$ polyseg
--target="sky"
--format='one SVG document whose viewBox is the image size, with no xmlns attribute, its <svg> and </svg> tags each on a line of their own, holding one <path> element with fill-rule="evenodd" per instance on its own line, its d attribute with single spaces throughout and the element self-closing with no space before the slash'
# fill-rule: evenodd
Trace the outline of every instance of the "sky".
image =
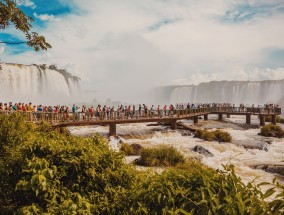
<svg viewBox="0 0 284 215">
<path fill-rule="evenodd" d="M 34 19 L 32 30 L 44 35 L 53 48 L 47 51 L 35 52 L 25 45 L 0 45 L 0 57 L 2 62 L 8 62 L 28 64 L 55 64 L 60 68 L 66 69 L 73 74 L 81 78 L 83 90 L 90 98 L 135 101 L 141 94 L 148 95 L 153 87 L 171 85 L 197 84 L 214 80 L 257 80 L 284 79 L 284 0 L 116 0 L 26 0 L 21 3 L 20 7 Z M 13 28 L 1 30 L 0 40 L 11 41 L 25 40 L 24 35 Z"/>
</svg>

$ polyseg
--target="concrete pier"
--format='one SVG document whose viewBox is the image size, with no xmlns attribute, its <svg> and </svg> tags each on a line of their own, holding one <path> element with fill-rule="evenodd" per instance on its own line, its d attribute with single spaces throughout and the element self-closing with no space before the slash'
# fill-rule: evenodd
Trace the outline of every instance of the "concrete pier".
<svg viewBox="0 0 284 215">
<path fill-rule="evenodd" d="M 259 115 L 260 122 L 260 126 L 264 126 L 265 124 L 265 116 L 263 115 Z"/>
<path fill-rule="evenodd" d="M 109 123 L 109 135 L 112 136 L 116 136 L 116 124 L 115 123 L 111 123 L 110 125 Z"/>
<path fill-rule="evenodd" d="M 251 124 L 251 114 L 247 114 L 246 117 L 246 124 Z"/>
<path fill-rule="evenodd" d="M 276 125 L 276 115 L 272 115 L 271 118 L 271 123 L 275 125 Z"/>
<path fill-rule="evenodd" d="M 208 114 L 205 114 L 204 117 L 204 121 L 207 121 L 208 119 Z"/>
<path fill-rule="evenodd" d="M 194 116 L 193 120 L 195 125 L 196 124 L 198 123 L 198 116 Z"/>
<path fill-rule="evenodd" d="M 172 130 L 176 130 L 177 128 L 177 120 L 172 120 L 171 123 L 171 128 Z"/>
<path fill-rule="evenodd" d="M 218 120 L 221 121 L 223 120 L 223 114 L 218 114 Z"/>
</svg>

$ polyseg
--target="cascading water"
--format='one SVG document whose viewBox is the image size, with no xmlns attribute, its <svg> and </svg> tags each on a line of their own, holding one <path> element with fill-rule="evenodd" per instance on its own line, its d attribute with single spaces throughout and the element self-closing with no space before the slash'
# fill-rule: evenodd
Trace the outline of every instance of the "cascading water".
<svg viewBox="0 0 284 215">
<path fill-rule="evenodd" d="M 32 65 L 10 64 L 2 63 L 0 71 L 0 99 L 2 102 L 6 102 L 10 101 L 15 102 L 25 102 L 48 103 L 71 103 L 80 97 L 80 79 L 76 77 L 72 76 L 64 70 L 58 70 L 55 66 L 51 66 L 47 67 L 44 65 Z"/>
<path fill-rule="evenodd" d="M 192 85 L 188 86 L 174 86 L 168 95 L 169 100 L 164 102 L 179 103 L 189 102 L 192 103 L 202 103 L 221 102 L 219 103 L 228 102 L 233 103 L 237 105 L 241 103 L 249 104 L 280 103 L 281 105 L 284 97 L 284 80 L 276 80 L 274 81 L 256 81 L 252 82 L 248 81 L 214 81 L 206 83 L 202 83 L 196 86 Z M 159 93 L 161 94 L 162 90 L 160 88 Z M 158 94 L 157 97 L 161 97 Z M 165 96 L 163 94 L 163 99 Z"/>
</svg>

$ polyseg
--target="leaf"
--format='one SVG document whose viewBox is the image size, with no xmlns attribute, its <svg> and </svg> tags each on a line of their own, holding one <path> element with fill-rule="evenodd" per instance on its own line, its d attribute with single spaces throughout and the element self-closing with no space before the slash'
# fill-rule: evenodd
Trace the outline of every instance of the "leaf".
<svg viewBox="0 0 284 215">
<path fill-rule="evenodd" d="M 274 193 L 275 193 L 275 188 L 271 188 L 267 190 L 263 196 L 264 199 L 270 196 Z"/>
</svg>

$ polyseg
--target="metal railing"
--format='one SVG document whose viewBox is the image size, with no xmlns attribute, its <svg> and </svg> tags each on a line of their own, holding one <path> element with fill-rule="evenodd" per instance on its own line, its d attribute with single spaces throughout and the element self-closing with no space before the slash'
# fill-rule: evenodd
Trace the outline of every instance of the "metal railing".
<svg viewBox="0 0 284 215">
<path fill-rule="evenodd" d="M 101 111 L 89 112 L 81 113 L 83 112 L 66 112 L 60 113 L 39 111 L 35 112 L 10 111 L 0 111 L 0 114 L 4 114 L 8 115 L 10 114 L 17 113 L 22 114 L 26 116 L 27 121 L 34 122 L 48 121 L 49 122 L 65 122 L 76 121 L 74 122 L 83 121 L 90 121 L 125 120 L 135 120 L 142 119 L 163 118 L 167 118 L 192 116 L 204 113 L 208 113 L 212 110 L 209 108 L 196 108 L 192 109 L 172 110 L 144 110 L 138 111 L 140 110 L 132 111 L 111 111 L 105 112 Z"/>
<path fill-rule="evenodd" d="M 26 116 L 27 121 L 34 122 L 40 122 L 45 121 L 57 123 L 64 122 L 97 121 L 133 120 L 159 118 L 163 119 L 170 118 L 183 118 L 206 114 L 215 113 L 228 113 L 235 114 L 233 113 L 254 114 L 264 114 L 277 115 L 281 114 L 281 108 L 262 108 L 240 107 L 207 107 L 205 108 L 176 109 L 172 110 L 151 110 L 119 111 L 106 111 L 84 112 L 86 113 L 78 112 L 73 113 L 71 112 L 65 112 L 61 113 L 51 112 L 45 112 L 41 111 L 33 112 L 11 111 L 0 111 L 0 114 L 10 114 L 17 113 L 22 114 Z"/>
<path fill-rule="evenodd" d="M 250 107 L 212 107 L 212 112 L 229 113 L 240 113 L 257 114 L 269 114 L 274 115 L 272 114 L 280 115 L 281 113 L 281 108 L 273 108 L 275 107 L 268 108 Z"/>
</svg>

